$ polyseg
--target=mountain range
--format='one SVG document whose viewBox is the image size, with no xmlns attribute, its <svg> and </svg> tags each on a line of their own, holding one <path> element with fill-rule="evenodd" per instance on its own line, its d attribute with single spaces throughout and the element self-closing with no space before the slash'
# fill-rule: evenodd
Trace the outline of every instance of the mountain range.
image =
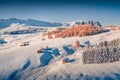
<svg viewBox="0 0 120 80">
<path fill-rule="evenodd" d="M 87 24 L 96 25 L 101 27 L 101 26 L 100 22 L 96 21 L 90 20 L 87 21 L 86 19 L 86 21 L 80 20 L 75 21 L 71 22 L 58 23 L 56 22 L 51 23 L 51 22 L 42 21 L 31 19 L 24 20 L 22 19 L 11 18 L 9 19 L 0 19 L 0 28 L 5 28 L 10 26 L 11 24 L 16 23 L 23 24 L 27 26 L 33 26 L 46 27 L 51 27 L 64 26 L 71 26 L 78 25 L 83 24 L 81 25 Z"/>
</svg>

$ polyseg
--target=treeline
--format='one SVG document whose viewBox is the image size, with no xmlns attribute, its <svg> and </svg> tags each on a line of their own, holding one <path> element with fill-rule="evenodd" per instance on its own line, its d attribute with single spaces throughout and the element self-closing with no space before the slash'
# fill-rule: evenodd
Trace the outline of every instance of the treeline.
<svg viewBox="0 0 120 80">
<path fill-rule="evenodd" d="M 98 63 L 96 64 L 104 63 L 108 63 L 109 61 L 109 63 L 113 62 L 120 61 L 120 46 L 119 48 L 120 43 L 120 39 L 116 39 L 109 42 L 109 41 L 100 42 L 95 48 L 87 50 L 84 51 L 82 55 L 82 62 L 85 64 L 89 64 Z"/>
<path fill-rule="evenodd" d="M 65 30 L 59 31 L 60 30 L 53 31 L 48 33 L 48 37 L 49 39 L 53 38 L 52 35 L 56 36 L 54 38 L 66 37 L 79 36 L 79 37 L 92 35 L 104 32 L 109 31 L 107 30 L 106 30 L 101 27 L 99 27 L 93 26 L 89 24 L 84 24 L 86 25 L 80 25 L 76 27 L 70 28 Z"/>
</svg>

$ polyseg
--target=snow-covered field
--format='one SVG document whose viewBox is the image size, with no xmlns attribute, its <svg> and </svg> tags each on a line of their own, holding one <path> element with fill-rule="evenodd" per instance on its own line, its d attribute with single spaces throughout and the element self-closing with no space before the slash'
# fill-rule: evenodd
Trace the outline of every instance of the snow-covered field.
<svg viewBox="0 0 120 80">
<path fill-rule="evenodd" d="M 45 36 L 45 40 L 42 40 L 42 33 L 32 34 L 28 34 L 16 35 L 16 38 L 15 35 L 2 35 L 2 39 L 3 38 L 9 43 L 0 45 L 0 80 L 100 80 L 119 80 L 120 78 L 120 62 L 111 63 L 95 64 L 83 64 L 82 61 L 82 51 L 85 50 L 81 48 L 75 49 L 74 50 L 73 45 L 77 39 L 82 44 L 84 44 L 85 41 L 90 40 L 91 44 L 94 45 L 102 41 L 109 40 L 107 41 L 115 39 L 120 38 L 120 31 L 112 31 L 110 32 L 104 33 L 91 36 L 79 37 L 62 38 L 54 39 L 47 39 Z M 67 57 L 72 60 L 71 62 L 64 64 L 62 64 L 62 60 Z M 20 46 L 21 43 L 26 41 L 30 43 L 29 44 L 28 46 Z M 42 53 L 38 54 L 37 55 L 37 51 L 42 47 L 43 47 L 43 49 Z"/>
</svg>

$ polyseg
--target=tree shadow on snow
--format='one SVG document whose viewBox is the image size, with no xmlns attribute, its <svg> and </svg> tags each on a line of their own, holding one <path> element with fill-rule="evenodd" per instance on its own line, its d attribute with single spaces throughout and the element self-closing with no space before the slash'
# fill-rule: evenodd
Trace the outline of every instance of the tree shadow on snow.
<svg viewBox="0 0 120 80">
<path fill-rule="evenodd" d="M 21 72 L 22 71 L 23 71 L 28 68 L 30 64 L 30 60 L 28 59 L 21 69 L 18 69 L 14 71 L 9 75 L 8 80 L 17 80 L 18 75 L 17 74 Z"/>
<path fill-rule="evenodd" d="M 69 62 L 67 63 L 73 62 L 76 60 L 74 59 L 65 58 L 64 61 Z"/>
<path fill-rule="evenodd" d="M 15 80 L 15 78 L 19 70 L 16 70 L 12 72 L 8 78 L 8 80 Z"/>
<path fill-rule="evenodd" d="M 74 53 L 75 51 L 76 50 L 72 48 L 72 45 L 67 45 L 69 46 L 63 46 L 63 48 L 67 53 L 67 55 L 70 55 Z"/>
<path fill-rule="evenodd" d="M 23 66 L 21 70 L 23 70 L 27 69 L 27 68 L 30 64 L 30 60 L 28 59 L 27 61 Z"/>
<path fill-rule="evenodd" d="M 81 48 L 84 48 L 86 46 L 84 45 L 80 45 Z"/>
<path fill-rule="evenodd" d="M 60 54 L 58 49 L 56 48 L 45 48 L 47 49 L 43 49 L 42 52 L 43 54 L 40 58 L 40 63 L 41 61 L 40 67 L 42 67 L 48 65 L 50 61 L 54 58 L 53 55 L 55 56 L 59 56 Z"/>
</svg>

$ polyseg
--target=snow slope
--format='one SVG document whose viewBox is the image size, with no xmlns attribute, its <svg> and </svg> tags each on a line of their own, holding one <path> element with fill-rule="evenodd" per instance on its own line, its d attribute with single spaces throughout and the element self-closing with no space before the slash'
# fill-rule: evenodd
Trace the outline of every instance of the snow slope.
<svg viewBox="0 0 120 80">
<path fill-rule="evenodd" d="M 41 38 L 42 33 L 34 34 L 21 35 L 17 36 L 17 38 L 18 39 L 10 37 L 12 41 L 6 44 L 2 45 L 0 45 L 0 80 L 45 80 L 90 80 L 100 80 L 98 79 L 105 80 L 119 80 L 120 78 L 120 62 L 111 63 L 97 64 L 82 64 L 82 60 L 81 62 L 82 57 L 82 53 L 83 49 L 82 48 L 74 49 L 72 46 L 76 40 L 79 40 L 82 45 L 85 41 L 90 40 L 91 44 L 94 45 L 102 41 L 108 40 L 112 40 L 118 38 L 120 38 L 120 31 L 111 31 L 113 32 L 109 32 L 95 35 L 92 36 L 80 37 L 60 38 L 56 39 L 49 39 L 45 38 L 44 42 Z M 67 57 L 72 60 L 70 63 L 62 64 L 62 62 L 60 61 Z M 22 47 L 18 45 L 25 41 L 29 41 L 30 45 Z M 42 46 L 43 48 L 43 53 L 37 54 L 37 50 L 39 50 Z M 8 35 L 4 35 L 5 40 L 9 40 L 9 39 Z M 45 47 L 48 46 L 48 48 Z"/>
<path fill-rule="evenodd" d="M 48 31 L 46 30 L 53 27 L 45 27 L 31 26 L 26 26 L 25 24 L 13 23 L 11 25 L 5 28 L 1 29 L 0 30 L 0 35 L 5 34 L 13 34 L 11 35 L 15 34 L 13 35 L 24 34 L 28 34 L 32 33 L 43 32 Z"/>
</svg>

